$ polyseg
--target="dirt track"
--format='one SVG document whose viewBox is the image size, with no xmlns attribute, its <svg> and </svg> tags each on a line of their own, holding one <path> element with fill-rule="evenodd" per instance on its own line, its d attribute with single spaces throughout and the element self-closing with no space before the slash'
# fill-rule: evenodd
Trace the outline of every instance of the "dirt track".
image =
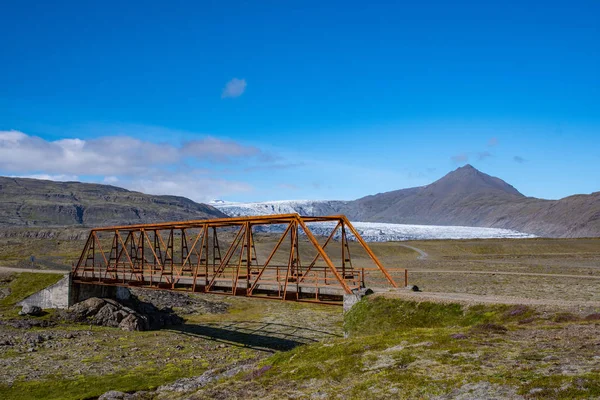
<svg viewBox="0 0 600 400">
<path fill-rule="evenodd" d="M 410 249 L 420 254 L 419 255 L 417 258 L 417 259 L 422 260 L 427 259 L 429 256 L 430 255 L 426 252 L 420 249 L 413 246 L 408 245 L 404 244 L 400 244 L 400 246 Z"/>
<path fill-rule="evenodd" d="M 518 297 L 491 295 L 480 295 L 460 293 L 420 292 L 414 292 L 404 289 L 393 289 L 380 292 L 376 290 L 376 295 L 386 297 L 403 298 L 407 300 L 420 301 L 426 301 L 446 303 L 460 303 L 469 305 L 482 304 L 518 304 L 534 306 L 551 306 L 552 308 L 565 309 L 571 311 L 583 311 L 596 310 L 600 309 L 600 302 L 596 301 L 574 301 L 543 299 L 535 299 Z"/>
<path fill-rule="evenodd" d="M 9 273 L 19 273 L 24 272 L 39 273 L 60 274 L 66 274 L 70 271 L 62 270 L 49 270 L 33 269 L 21 268 L 1 267 L 0 265 L 0 273 L 4 272 Z"/>
<path fill-rule="evenodd" d="M 593 279 L 600 279 L 600 275 L 581 275 L 559 274 L 535 273 L 508 272 L 502 271 L 480 271 L 458 270 L 414 270 L 412 269 L 408 271 L 411 273 L 444 273 L 467 274 L 472 274 L 495 275 L 507 275 L 530 276 L 550 277 L 563 278 L 570 278 Z"/>
</svg>

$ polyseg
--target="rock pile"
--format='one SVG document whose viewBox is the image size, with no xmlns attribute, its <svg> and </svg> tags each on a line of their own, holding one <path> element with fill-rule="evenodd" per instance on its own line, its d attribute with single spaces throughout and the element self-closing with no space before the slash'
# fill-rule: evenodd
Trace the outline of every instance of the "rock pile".
<svg viewBox="0 0 600 400">
<path fill-rule="evenodd" d="M 159 329 L 164 326 L 181 324 L 183 320 L 169 309 L 160 310 L 150 303 L 145 303 L 133 298 L 125 305 L 111 299 L 99 298 L 91 298 L 76 304 L 66 312 L 64 318 L 73 322 L 82 322 L 91 323 L 102 326 L 115 327 L 128 331 L 141 331 L 153 329 Z"/>
<path fill-rule="evenodd" d="M 140 331 L 149 329 L 149 325 L 148 318 L 132 309 L 124 306 L 115 300 L 98 298 L 91 298 L 76 304 L 68 310 L 66 319 L 75 322 L 88 322 L 103 326 L 116 327 L 128 331 Z"/>
<path fill-rule="evenodd" d="M 204 300 L 185 293 L 180 293 L 163 290 L 156 290 L 129 288 L 131 293 L 140 300 L 151 303 L 160 309 L 171 308 L 176 308 L 178 313 L 187 314 L 195 313 L 210 314 L 219 314 L 226 313 L 228 309 L 228 304 L 221 302 Z"/>
<path fill-rule="evenodd" d="M 22 316 L 28 315 L 33 316 L 39 316 L 43 315 L 43 312 L 41 308 L 37 306 L 26 304 L 22 306 L 22 310 L 17 313 Z"/>
<path fill-rule="evenodd" d="M 128 331 L 139 331 L 159 329 L 166 326 L 178 325 L 183 323 L 183 319 L 173 311 L 173 307 L 180 313 L 187 314 L 196 313 L 207 314 L 218 314 L 228 312 L 228 303 L 204 300 L 186 293 L 169 292 L 171 291 L 128 288 L 127 292 L 128 296 L 124 297 L 119 301 L 107 298 L 100 298 L 94 297 L 78 303 L 66 310 L 58 310 L 47 319 L 27 318 L 20 318 L 0 321 L 0 325 L 8 325 L 17 328 L 45 327 L 55 325 L 62 321 L 91 324 L 117 328 Z M 19 315 L 26 317 L 34 317 L 47 314 L 39 307 L 31 305 L 24 305 Z"/>
</svg>

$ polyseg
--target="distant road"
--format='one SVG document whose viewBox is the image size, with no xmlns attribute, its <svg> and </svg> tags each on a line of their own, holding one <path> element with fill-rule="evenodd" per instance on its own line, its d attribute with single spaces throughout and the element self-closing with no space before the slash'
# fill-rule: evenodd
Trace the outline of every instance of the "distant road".
<svg viewBox="0 0 600 400">
<path fill-rule="evenodd" d="M 600 275 L 584 275 L 562 274 L 538 273 L 507 272 L 505 271 L 480 271 L 458 270 L 436 270 L 410 269 L 409 272 L 412 273 L 443 273 L 466 274 L 500 275 L 510 275 L 527 276 L 546 277 L 569 278 L 594 279 L 600 279 Z"/>
<path fill-rule="evenodd" d="M 386 288 L 385 291 L 379 292 L 376 291 L 376 295 L 391 298 L 402 298 L 415 301 L 429 301 L 443 303 L 452 303 L 456 302 L 468 304 L 514 304 L 548 306 L 559 308 L 565 308 L 576 312 L 580 311 L 582 307 L 587 307 L 593 310 L 600 306 L 600 301 L 573 301 L 554 299 L 535 299 L 509 296 L 491 295 L 479 295 L 467 293 L 418 292 L 415 292 L 404 289 L 395 289 L 391 290 Z"/>
<path fill-rule="evenodd" d="M 422 260 L 427 259 L 429 255 L 424 251 L 415 247 L 408 245 L 404 244 L 400 244 L 400 246 L 410 249 L 420 254 L 419 255 L 417 258 L 418 259 Z"/>
<path fill-rule="evenodd" d="M 9 272 L 18 273 L 23 272 L 38 273 L 59 274 L 64 274 L 62 275 L 69 273 L 69 271 L 67 270 L 46 270 L 36 269 L 18 268 L 4 267 L 0 267 L 0 272 Z"/>
</svg>

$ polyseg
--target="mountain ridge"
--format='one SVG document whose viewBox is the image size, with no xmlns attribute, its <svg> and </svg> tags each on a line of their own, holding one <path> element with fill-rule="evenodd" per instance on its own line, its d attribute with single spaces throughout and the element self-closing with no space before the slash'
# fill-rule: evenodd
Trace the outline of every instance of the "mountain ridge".
<svg viewBox="0 0 600 400">
<path fill-rule="evenodd" d="M 247 215 L 260 215 L 296 212 L 305 215 L 346 214 L 351 221 L 420 225 L 469 226 L 507 229 L 550 237 L 600 237 L 600 192 L 572 195 L 559 200 L 549 200 L 527 197 L 501 179 L 484 173 L 469 165 L 450 172 L 429 185 L 374 194 L 350 201 L 333 200 L 320 201 L 316 200 L 243 203 L 218 202 L 208 205 L 177 196 L 154 196 L 109 185 L 74 182 L 59 182 L 24 178 L 0 177 L 0 227 L 19 227 L 100 226 L 212 218 Z"/>
<path fill-rule="evenodd" d="M 424 225 L 468 226 L 508 229 L 549 237 L 593 237 L 600 236 L 600 192 L 574 195 L 558 200 L 550 200 L 527 197 L 511 185 L 499 178 L 483 173 L 470 165 L 466 165 L 448 173 L 443 177 L 428 185 L 391 191 L 367 196 L 351 201 L 323 201 L 335 213 L 345 214 L 353 221 Z M 251 213 L 261 209 L 269 209 L 271 202 L 253 204 Z M 236 208 L 236 215 L 244 215 L 244 203 L 237 203 Z M 229 214 L 231 210 L 217 204 L 216 207 Z M 303 204 L 296 210 L 302 214 Z M 315 207 L 315 201 L 311 201 L 311 207 Z M 295 201 L 288 201 L 289 205 Z"/>
<path fill-rule="evenodd" d="M 590 195 L 576 195 L 557 200 L 549 200 L 526 197 L 513 187 L 499 178 L 488 175 L 468 165 L 451 172 L 429 185 L 363 197 L 347 204 L 341 211 L 351 218 L 359 218 L 364 221 L 409 224 L 419 223 L 423 224 L 460 225 L 512 229 L 541 236 L 566 237 L 600 236 L 600 196 L 594 193 Z"/>
<path fill-rule="evenodd" d="M 176 196 L 155 196 L 133 191 L 110 185 L 75 182 L 60 182 L 27 178 L 0 177 L 0 227 L 24 227 L 99 226 L 116 225 L 225 217 L 226 215 L 209 205 L 198 203 L 184 197 Z"/>
</svg>

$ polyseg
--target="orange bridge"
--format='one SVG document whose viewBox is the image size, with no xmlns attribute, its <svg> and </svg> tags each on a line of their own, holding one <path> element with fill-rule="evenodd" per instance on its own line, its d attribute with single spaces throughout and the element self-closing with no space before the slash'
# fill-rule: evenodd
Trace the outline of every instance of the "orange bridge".
<svg viewBox="0 0 600 400">
<path fill-rule="evenodd" d="M 367 279 L 371 285 L 398 287 L 393 278 L 345 216 L 307 217 L 294 214 L 230 218 L 95 228 L 90 233 L 79 260 L 72 270 L 72 283 L 83 284 L 119 286 L 236 295 L 287 300 L 321 302 L 339 304 L 343 296 L 364 287 Z M 394 269 L 394 273 L 400 273 L 403 285 L 407 285 L 407 273 L 405 269 Z M 362 252 L 361 257 L 353 262 L 350 252 L 355 253 Z"/>
</svg>

